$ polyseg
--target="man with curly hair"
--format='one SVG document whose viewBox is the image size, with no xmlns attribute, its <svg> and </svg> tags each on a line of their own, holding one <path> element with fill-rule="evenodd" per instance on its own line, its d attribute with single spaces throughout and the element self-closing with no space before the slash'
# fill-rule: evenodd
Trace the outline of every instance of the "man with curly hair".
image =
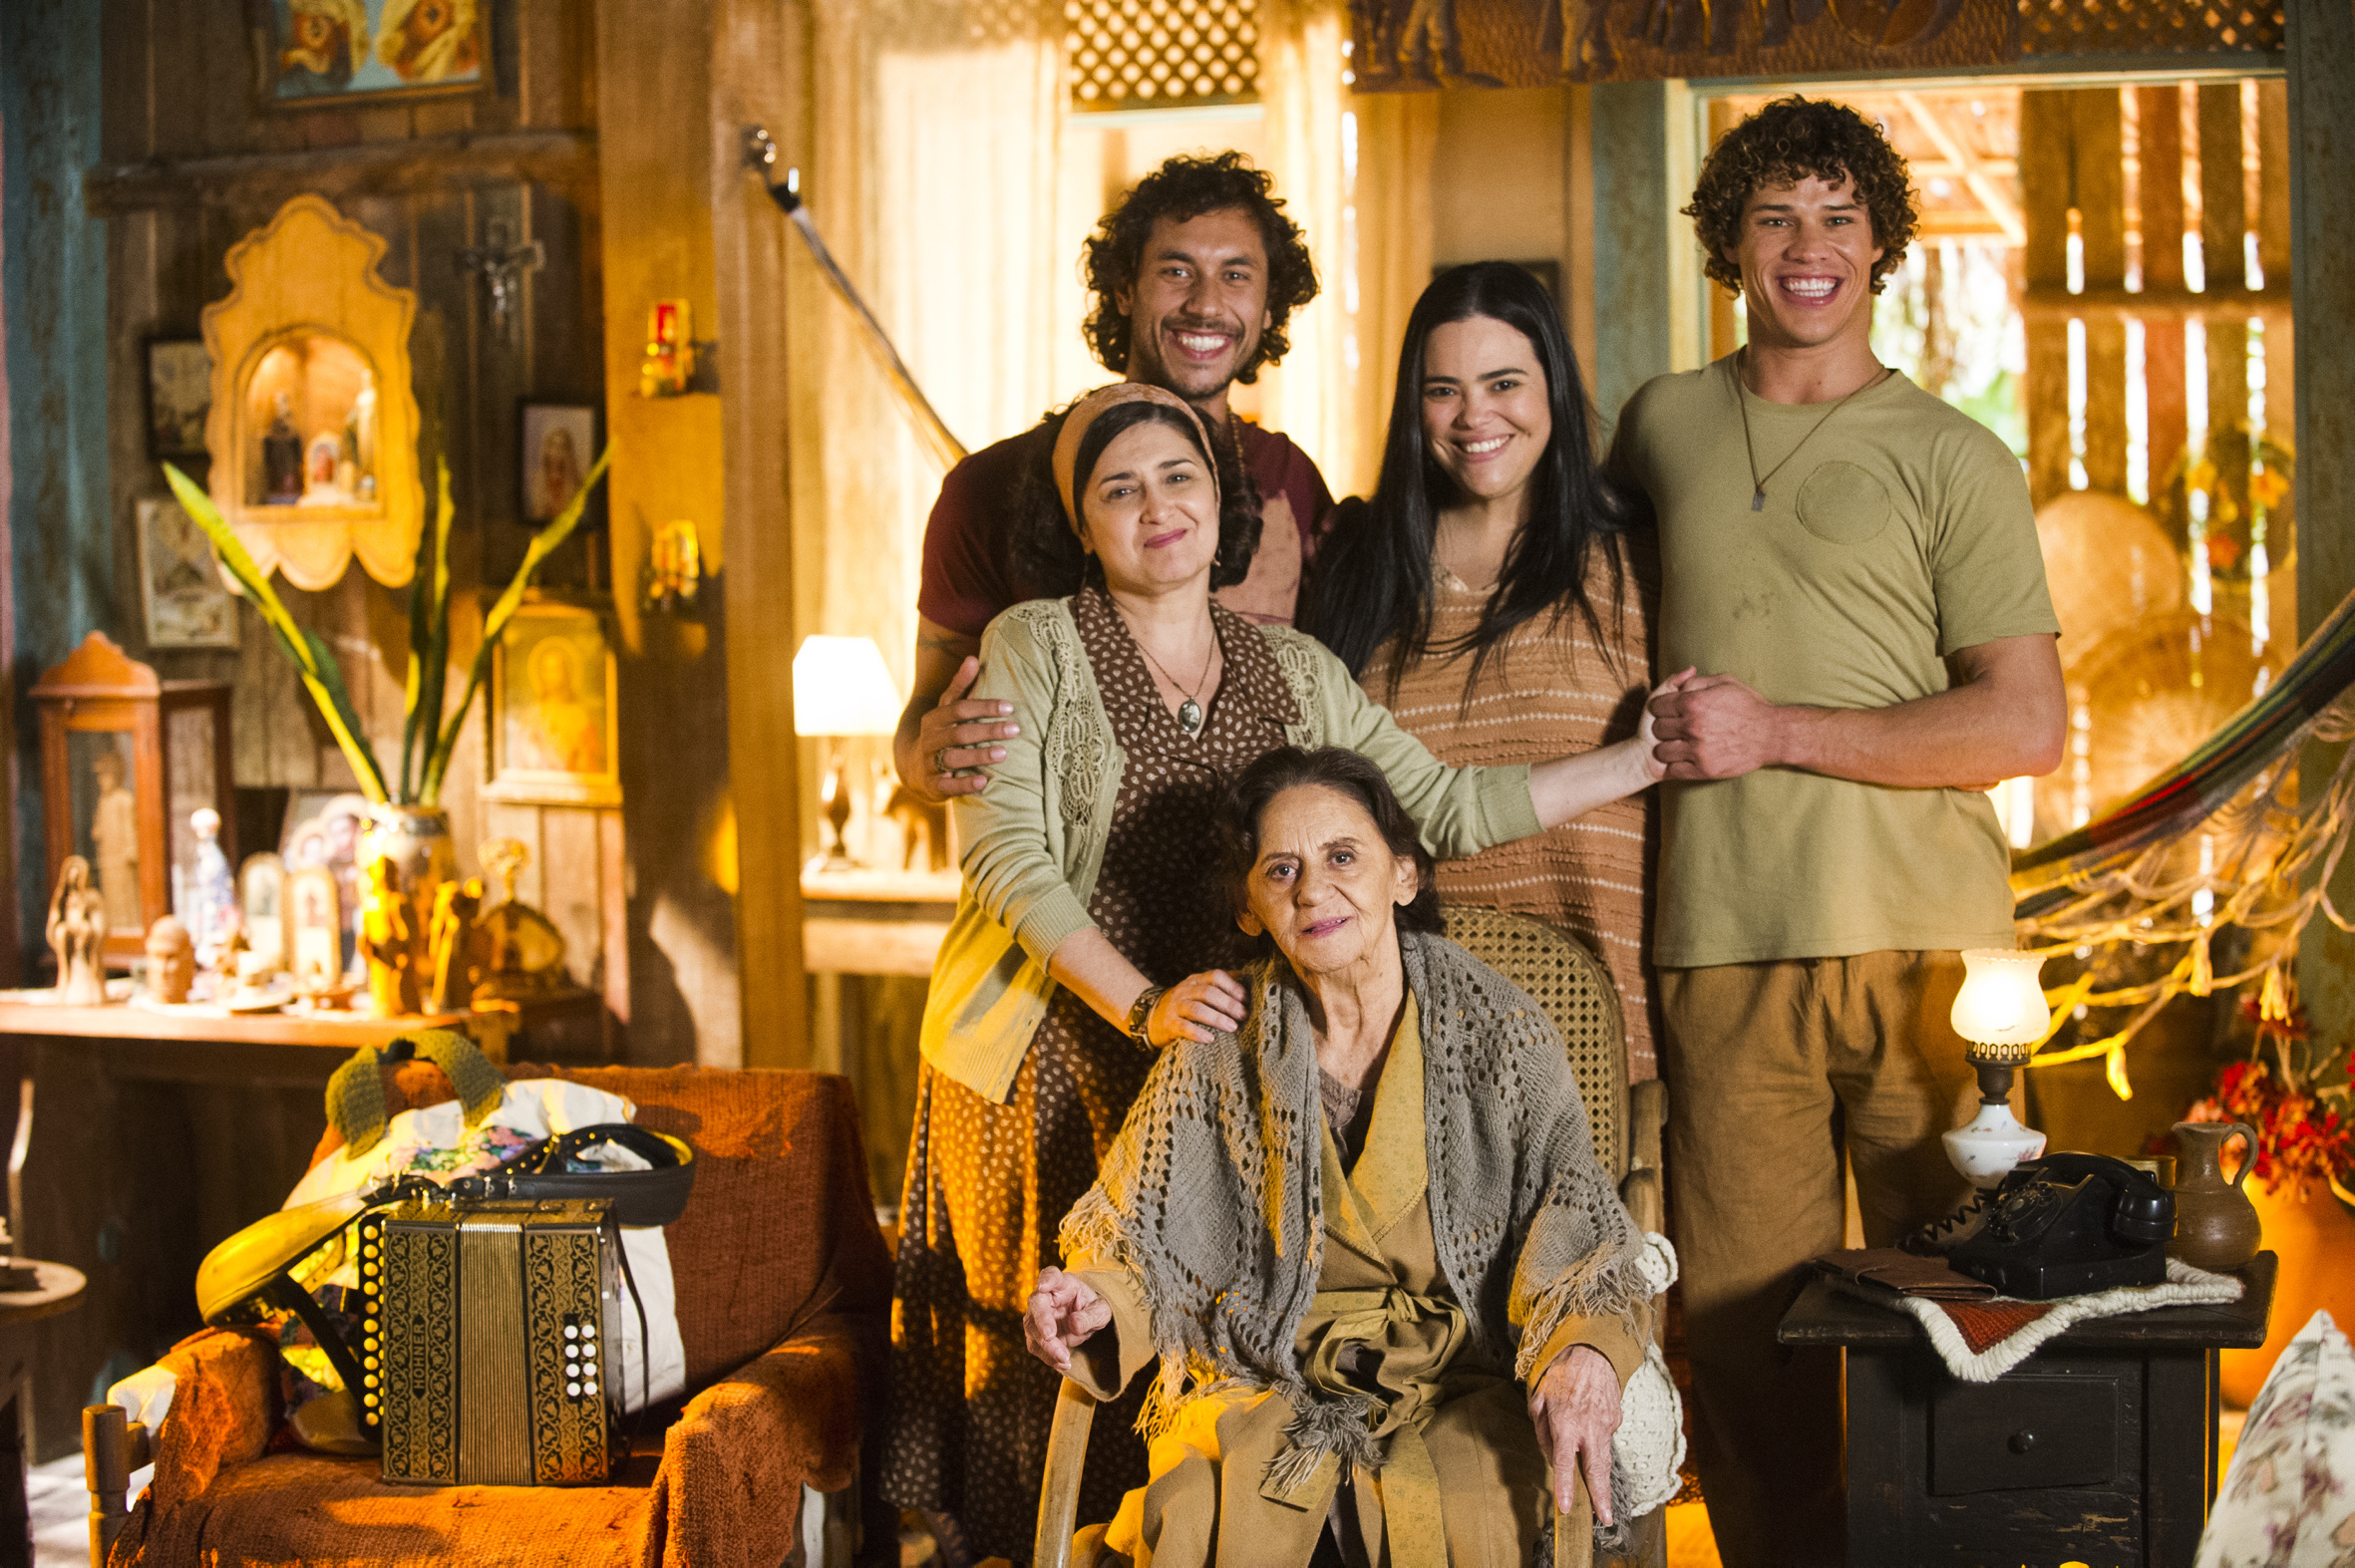
<svg viewBox="0 0 2355 1568">
<path fill-rule="evenodd" d="M 1792 97 L 1771 105 L 1728 134 L 1707 158 L 1690 207 L 1711 277 L 1744 297 L 1748 345 L 1703 370 L 1655 378 L 1630 398 L 1613 439 L 1612 470 L 1651 501 L 1662 558 L 1661 668 L 1703 672 L 1652 702 L 1667 775 L 1655 939 L 1671 1096 L 1669 1168 L 1695 1392 L 1695 1456 L 1724 1562 L 1732 1566 L 1841 1561 L 1839 1363 L 1827 1353 L 1784 1353 L 1774 1335 L 1810 1258 L 1843 1245 L 1845 1156 L 1855 1180 L 1867 1245 L 1884 1246 L 1950 1210 L 1965 1193 L 1938 1140 L 1976 1098 L 1949 1016 L 1965 948 L 2013 946 L 2007 844 L 1984 788 L 2000 779 L 2051 772 L 2063 754 L 2066 699 L 2030 499 L 2018 461 L 1984 428 L 1877 362 L 1869 341 L 1872 297 L 1899 263 L 1917 222 L 1904 161 L 1879 131 L 1846 106 Z"/>
<path fill-rule="evenodd" d="M 1273 180 L 1236 152 L 1172 157 L 1115 202 L 1085 246 L 1084 267 L 1093 302 L 1084 330 L 1096 358 L 1114 373 L 1173 391 L 1199 410 L 1226 450 L 1218 454 L 1222 492 L 1256 495 L 1262 528 L 1245 577 L 1216 594 L 1224 606 L 1257 621 L 1290 624 L 1307 553 L 1333 499 L 1313 462 L 1285 437 L 1240 419 L 1228 408 L 1228 388 L 1283 358 L 1290 314 L 1313 299 L 1319 286 L 1305 239 L 1272 192 Z M 927 525 L 922 560 L 914 679 L 893 747 L 896 769 L 909 790 L 929 802 L 979 790 L 1015 727 L 1002 721 L 1007 705 L 968 699 L 982 631 L 999 612 L 1024 599 L 1075 592 L 1079 582 L 1038 580 L 1018 544 L 1024 504 L 1054 490 L 1043 478 L 1061 418 L 1053 414 L 1034 429 L 973 454 L 947 473 Z"/>
</svg>

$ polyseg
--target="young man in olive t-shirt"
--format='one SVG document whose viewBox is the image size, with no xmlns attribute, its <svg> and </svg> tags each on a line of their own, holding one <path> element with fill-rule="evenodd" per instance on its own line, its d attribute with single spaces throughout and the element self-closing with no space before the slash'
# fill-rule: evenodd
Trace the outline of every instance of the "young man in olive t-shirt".
<svg viewBox="0 0 2355 1568">
<path fill-rule="evenodd" d="M 1614 436 L 1613 470 L 1648 496 L 1658 521 L 1663 582 L 1660 667 L 1701 672 L 1652 703 L 1667 767 L 1655 949 L 1666 1029 L 1661 1064 L 1671 1087 L 1668 1164 L 1694 1383 L 1695 1455 L 1714 1530 L 1728 1568 L 1841 1561 L 1839 1362 L 1825 1353 L 1788 1355 L 1773 1338 L 1807 1259 L 1843 1244 L 1845 1144 L 1870 1245 L 1886 1245 L 1956 1205 L 1966 1191 L 1938 1142 L 1975 1098 L 1971 1074 L 1946 1017 L 1961 977 L 1960 948 L 2013 945 L 2006 845 L 1984 788 L 2001 779 L 2050 772 L 2063 754 L 2065 697 L 2032 509 L 2018 463 L 1987 430 L 1877 363 L 1868 342 L 1872 298 L 1915 227 L 1904 162 L 1876 130 L 1846 107 L 1789 98 L 1729 133 L 1706 160 L 1691 208 L 1713 278 L 1745 295 L 1748 347 L 1701 371 L 1654 379 L 1630 399 Z"/>
</svg>

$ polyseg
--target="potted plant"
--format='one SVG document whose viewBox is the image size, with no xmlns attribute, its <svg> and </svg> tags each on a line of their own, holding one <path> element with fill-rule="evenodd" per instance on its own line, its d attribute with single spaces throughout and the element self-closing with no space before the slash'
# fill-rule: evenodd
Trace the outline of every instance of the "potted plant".
<svg viewBox="0 0 2355 1568">
<path fill-rule="evenodd" d="M 410 631 L 401 752 L 397 770 L 388 776 L 361 724 L 336 657 L 323 640 L 296 622 L 204 490 L 169 463 L 163 469 L 180 504 L 210 539 L 221 561 L 285 651 L 371 805 L 371 820 L 359 849 L 363 866 L 389 856 L 400 873 L 400 886 L 420 916 L 430 913 L 438 886 L 455 875 L 455 854 L 440 796 L 451 759 L 469 714 L 490 669 L 494 650 L 541 563 L 574 530 L 611 454 L 600 454 L 570 503 L 536 534 L 515 574 L 485 617 L 482 639 L 455 705 L 446 703 L 449 644 L 449 535 L 454 515 L 448 463 L 438 465 L 437 507 L 433 526 L 422 534 L 410 595 Z"/>
</svg>

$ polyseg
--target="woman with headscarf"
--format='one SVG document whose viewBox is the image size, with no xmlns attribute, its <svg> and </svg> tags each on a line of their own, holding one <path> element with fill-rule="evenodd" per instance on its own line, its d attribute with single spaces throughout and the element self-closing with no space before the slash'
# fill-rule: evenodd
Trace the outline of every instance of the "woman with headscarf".
<svg viewBox="0 0 2355 1568">
<path fill-rule="evenodd" d="M 1407 323 L 1379 485 L 1371 502 L 1346 502 L 1319 553 L 1317 576 L 1300 624 L 1327 644 L 1404 727 L 1444 761 L 1461 766 L 1524 762 L 1606 745 L 1633 733 L 1648 683 L 1649 615 L 1656 581 L 1648 530 L 1596 468 L 1580 371 L 1553 301 L 1531 273 L 1508 262 L 1453 267 L 1427 287 Z M 1528 914 L 1573 933 L 1604 961 L 1620 994 L 1632 1080 L 1656 1077 L 1646 961 L 1655 815 L 1647 796 L 1625 798 L 1542 833 L 1441 866 L 1438 885 L 1446 899 Z"/>
<path fill-rule="evenodd" d="M 1063 1217 L 1085 1192 L 1160 1049 L 1240 1025 L 1245 992 L 1232 977 L 1203 967 L 1228 946 L 1229 914 L 1207 854 L 1222 783 L 1277 747 L 1338 745 L 1363 754 L 1384 772 L 1433 852 L 1454 855 L 1529 834 L 1646 785 L 1659 776 L 1643 739 L 1531 767 L 1450 770 L 1399 729 L 1322 646 L 1286 628 L 1255 625 L 1212 603 L 1211 590 L 1247 572 L 1257 515 L 1222 507 L 1208 433 L 1193 408 L 1161 389 L 1127 382 L 1088 395 L 1069 410 L 1054 445 L 1051 472 L 1063 522 L 1089 556 L 1088 584 L 1070 598 L 1018 604 L 988 626 L 975 696 L 1010 701 L 1019 730 L 980 792 L 957 800 L 964 888 L 932 977 L 921 1033 L 921 1070 L 896 1260 L 893 1405 L 886 1437 L 884 1494 L 895 1502 L 954 1518 L 972 1555 L 1027 1556 L 1056 1381 L 1023 1352 L 1023 1307 Z M 1097 1423 L 1088 1494 L 1106 1509 L 1145 1476 L 1142 1445 L 1117 1412 Z"/>
</svg>

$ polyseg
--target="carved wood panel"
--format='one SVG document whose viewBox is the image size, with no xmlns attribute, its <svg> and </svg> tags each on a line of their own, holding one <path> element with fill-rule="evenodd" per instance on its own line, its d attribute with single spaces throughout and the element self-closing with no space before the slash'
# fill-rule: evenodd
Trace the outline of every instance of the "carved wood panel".
<svg viewBox="0 0 2355 1568">
<path fill-rule="evenodd" d="M 1350 0 L 1358 91 L 1411 90 L 1441 86 L 1541 86 L 1561 81 L 1614 82 L 1717 77 L 1802 77 L 1860 72 L 1890 73 L 2003 65 L 2034 58 L 2161 54 L 2276 58 L 2284 42 L 2283 10 L 2270 0 Z"/>
</svg>

